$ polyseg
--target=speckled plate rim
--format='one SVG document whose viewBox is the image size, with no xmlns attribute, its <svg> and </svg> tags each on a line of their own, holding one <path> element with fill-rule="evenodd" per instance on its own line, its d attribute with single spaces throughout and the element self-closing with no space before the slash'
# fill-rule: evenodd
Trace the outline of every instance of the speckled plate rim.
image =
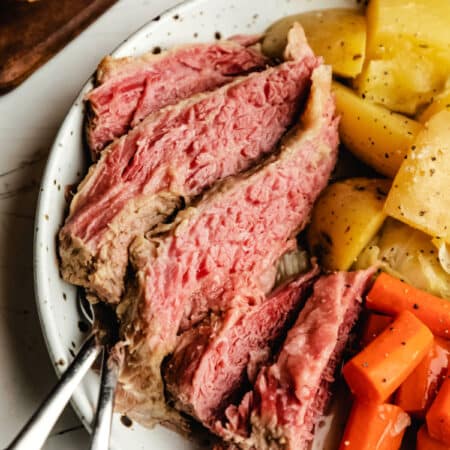
<svg viewBox="0 0 450 450">
<path fill-rule="evenodd" d="M 79 113 L 85 94 L 93 88 L 95 79 L 95 70 L 80 90 L 57 132 L 47 160 L 40 185 L 37 201 L 34 223 L 33 252 L 33 275 L 35 299 L 41 328 L 47 350 L 53 367 L 59 379 L 66 369 L 56 362 L 63 350 L 54 321 L 53 312 L 48 306 L 47 299 L 50 298 L 49 285 L 43 281 L 46 277 L 45 266 L 40 262 L 44 260 L 42 256 L 43 248 L 39 246 L 39 242 L 43 240 L 42 236 L 45 231 L 45 205 L 47 200 L 46 187 L 51 184 L 51 180 L 57 160 L 58 143 L 65 134 L 67 129 L 72 127 L 71 119 L 73 115 Z M 181 2 L 170 8 L 166 9 L 157 16 L 152 18 L 120 43 L 110 54 L 117 57 L 127 56 L 132 53 L 129 48 L 133 40 L 140 39 L 141 35 L 151 30 L 154 22 L 163 21 L 177 14 L 181 15 L 185 10 L 209 0 L 181 0 Z M 77 415 L 89 433 L 91 432 L 93 415 L 81 407 L 83 393 L 76 389 L 70 402 Z M 112 450 L 120 450 L 112 439 L 110 445 Z"/>
<path fill-rule="evenodd" d="M 62 222 L 64 214 L 61 204 L 56 208 L 58 220 L 48 216 L 55 197 L 52 191 L 53 185 L 60 187 L 55 176 L 60 171 L 61 153 L 68 136 L 74 134 L 82 146 L 83 97 L 93 86 L 93 77 L 92 75 L 82 88 L 68 112 L 57 134 L 50 152 L 42 180 L 36 210 L 34 240 L 34 256 L 33 260 L 35 295 L 38 313 L 46 345 L 54 368 L 59 378 L 67 367 L 67 363 L 60 364 L 61 355 L 67 355 L 67 347 L 62 343 L 61 326 L 55 316 L 53 305 L 55 292 L 52 290 L 51 277 L 58 276 L 58 261 L 56 255 L 56 232 Z M 233 0 L 189 0 L 167 10 L 157 18 L 151 20 L 123 42 L 112 53 L 113 57 L 137 54 L 136 47 L 150 36 L 152 32 L 174 18 L 186 16 L 193 11 L 211 8 L 212 3 L 218 6 L 235 4 Z M 265 19 L 266 25 L 279 17 L 297 12 L 315 9 L 323 9 L 335 7 L 348 7 L 357 8 L 359 2 L 355 0 L 299 0 L 295 2 L 290 0 L 265 0 L 273 6 L 264 8 L 276 11 L 275 15 Z M 90 426 L 93 416 L 92 399 L 88 402 L 86 392 L 81 387 L 75 391 L 72 400 L 72 405 L 86 428 L 90 431 Z M 259 29 L 254 23 L 243 26 L 246 21 L 242 20 L 242 28 L 228 27 L 228 35 L 244 33 L 261 32 L 265 27 Z M 99 383 L 97 375 L 90 373 L 91 379 L 87 382 L 95 384 L 93 391 L 94 395 Z M 257 12 L 261 7 L 258 0 L 247 0 Z M 111 448 L 118 450 L 122 448 L 114 439 L 115 432 L 113 432 Z M 66 290 L 70 291 L 69 297 L 75 300 L 74 288 L 67 285 Z M 182 448 L 197 448 L 190 444 L 184 444 Z M 167 429 L 160 438 L 165 441 Z M 155 431 L 145 430 L 145 433 L 154 433 Z M 148 434 L 143 442 L 148 442 Z M 62 294 L 66 300 L 66 295 L 63 290 Z M 213 40 L 212 34 L 207 40 Z M 182 43 L 174 41 L 168 44 Z M 174 438 L 180 444 L 179 438 Z M 59 280 L 59 284 L 66 284 Z M 78 171 L 77 178 L 81 175 Z M 53 257 L 49 256 L 53 251 Z"/>
</svg>

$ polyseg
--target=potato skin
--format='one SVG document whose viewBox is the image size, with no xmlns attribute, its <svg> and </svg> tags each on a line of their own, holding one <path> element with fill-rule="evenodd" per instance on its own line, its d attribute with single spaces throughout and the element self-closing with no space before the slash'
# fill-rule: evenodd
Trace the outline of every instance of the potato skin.
<svg viewBox="0 0 450 450">
<path fill-rule="evenodd" d="M 303 27 L 310 46 L 316 54 L 324 57 L 325 63 L 331 65 L 335 74 L 345 77 L 354 77 L 360 73 L 364 62 L 366 42 L 366 30 L 365 17 L 357 11 L 350 9 L 327 9 L 329 10 L 307 12 L 286 17 L 274 23 L 267 31 L 262 44 L 262 51 L 270 57 L 282 58 L 287 39 L 287 33 L 295 21 L 299 22 Z"/>
<path fill-rule="evenodd" d="M 352 90 L 337 82 L 333 82 L 333 91 L 335 95 L 337 113 L 341 116 L 339 128 L 341 142 L 358 158 L 381 174 L 393 178 L 400 166 L 409 148 L 412 144 L 414 137 L 423 126 L 419 123 L 402 115 L 394 113 L 381 106 L 372 103 L 362 98 Z"/>
<path fill-rule="evenodd" d="M 384 179 L 352 178 L 329 185 L 322 194 L 313 208 L 312 217 L 307 233 L 307 240 L 310 251 L 318 257 L 323 267 L 330 270 L 348 270 L 355 261 L 359 254 L 376 234 L 384 222 L 385 216 L 383 209 L 385 198 L 389 190 L 391 181 Z"/>
<path fill-rule="evenodd" d="M 450 111 L 443 110 L 430 118 L 416 138 L 394 181 L 385 204 L 385 213 L 401 221 L 434 237 L 438 237 L 450 244 L 450 191 L 449 187 L 450 169 Z"/>
</svg>

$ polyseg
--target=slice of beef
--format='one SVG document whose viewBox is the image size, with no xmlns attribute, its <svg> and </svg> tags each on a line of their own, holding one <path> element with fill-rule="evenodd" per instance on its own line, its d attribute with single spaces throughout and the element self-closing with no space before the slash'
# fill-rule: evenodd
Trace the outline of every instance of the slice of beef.
<svg viewBox="0 0 450 450">
<path fill-rule="evenodd" d="M 98 159 L 100 152 L 109 142 L 125 133 L 151 113 L 200 92 L 207 91 L 223 85 L 234 79 L 236 75 L 240 75 L 256 69 L 264 68 L 267 61 L 261 53 L 237 42 L 224 41 L 210 44 L 187 45 L 158 54 L 148 53 L 138 57 L 113 58 L 109 56 L 103 59 L 97 70 L 96 79 L 98 86 L 86 95 L 87 106 L 89 111 L 86 127 L 87 140 L 94 160 Z M 243 43 L 252 42 L 247 39 Z"/>
<path fill-rule="evenodd" d="M 323 413 L 330 395 L 330 387 L 347 341 L 349 334 L 359 315 L 361 299 L 375 270 L 370 269 L 357 272 L 338 272 L 321 278 L 315 283 L 313 295 L 306 303 L 295 324 L 289 332 L 275 363 L 261 369 L 257 377 L 253 390 L 246 394 L 238 407 L 232 405 L 226 410 L 227 419 L 224 424 L 217 422 L 216 431 L 242 449 L 273 450 L 305 450 L 313 437 L 313 430 Z"/>
<path fill-rule="evenodd" d="M 205 425 L 211 427 L 223 414 L 224 406 L 228 404 L 254 380 L 259 368 L 268 361 L 280 339 L 284 339 L 286 331 L 295 321 L 307 290 L 318 271 L 317 267 L 309 272 L 298 277 L 269 296 L 263 303 L 253 306 L 248 304 L 229 309 L 222 316 L 214 316 L 199 326 L 190 329 L 181 336 L 174 353 L 166 367 L 166 387 L 176 400 L 177 407 L 194 417 Z"/>
<path fill-rule="evenodd" d="M 237 304 L 261 302 L 272 286 L 275 274 L 275 263 L 284 253 L 295 245 L 295 236 L 307 221 L 314 201 L 326 184 L 336 160 L 338 138 L 333 97 L 330 91 L 331 71 L 329 67 L 321 66 L 313 72 L 310 99 L 298 125 L 282 140 L 279 153 L 271 157 L 262 165 L 244 174 L 226 180 L 207 193 L 197 205 L 181 212 L 166 234 L 148 239 L 138 238 L 133 245 L 132 253 L 137 271 L 137 284 L 125 297 L 122 333 L 125 340 L 125 368 L 121 378 L 123 384 L 118 393 L 118 406 L 129 414 L 152 417 L 158 390 L 163 404 L 160 364 L 163 358 L 175 348 L 178 334 L 202 319 L 212 311 L 218 313 Z M 121 390 L 125 396 L 125 402 L 121 401 Z"/>
<path fill-rule="evenodd" d="M 319 63 L 304 39 L 297 54 L 298 58 L 239 80 L 208 94 L 199 94 L 174 106 L 170 106 L 150 116 L 126 135 L 113 143 L 104 151 L 101 158 L 90 170 L 72 201 L 69 216 L 60 233 L 61 272 L 65 280 L 85 287 L 101 299 L 112 303 L 118 302 L 123 291 L 123 280 L 128 260 L 127 249 L 133 238 L 146 232 L 172 213 L 184 201 L 188 202 L 218 180 L 246 169 L 264 154 L 270 152 L 296 116 L 309 87 L 311 72 Z"/>
</svg>

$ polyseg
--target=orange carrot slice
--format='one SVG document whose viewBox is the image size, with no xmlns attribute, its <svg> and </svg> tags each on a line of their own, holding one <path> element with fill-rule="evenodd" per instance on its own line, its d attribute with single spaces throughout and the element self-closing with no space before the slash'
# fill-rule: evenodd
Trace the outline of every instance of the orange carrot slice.
<svg viewBox="0 0 450 450">
<path fill-rule="evenodd" d="M 436 337 L 433 345 L 430 351 L 412 373 L 398 389 L 395 403 L 406 412 L 419 418 L 423 418 L 430 405 L 433 401 L 446 375 L 449 363 L 450 342 Z"/>
<path fill-rule="evenodd" d="M 344 433 L 339 450 L 399 450 L 405 430 L 410 424 L 410 418 L 402 409 L 395 405 L 372 402 L 367 403 L 356 400 L 352 408 Z"/>
<path fill-rule="evenodd" d="M 450 373 L 449 375 L 442 385 L 426 416 L 426 420 L 428 431 L 431 437 L 450 446 Z"/>
<path fill-rule="evenodd" d="M 364 325 L 363 331 L 362 333 L 360 342 L 362 347 L 365 347 L 377 337 L 382 332 L 383 332 L 392 321 L 392 317 L 384 315 L 374 313 L 370 313 Z"/>
<path fill-rule="evenodd" d="M 377 279 L 368 294 L 366 300 L 366 304 L 369 309 L 386 314 L 394 316 L 403 311 L 407 310 L 413 313 L 425 324 L 429 327 L 434 334 L 446 338 L 450 338 L 450 301 L 445 300 L 415 288 L 385 273 L 381 273 Z"/>
<path fill-rule="evenodd" d="M 426 425 L 423 425 L 419 430 L 417 436 L 416 450 L 450 450 L 450 446 L 443 443 L 432 438 L 429 434 L 427 430 Z"/>
<path fill-rule="evenodd" d="M 430 350 L 433 343 L 433 336 L 430 330 L 410 312 L 404 310 L 393 323 L 370 344 L 346 364 L 343 369 L 343 374 L 351 390 L 359 399 L 383 402 L 398 388 L 413 371 Z"/>
</svg>

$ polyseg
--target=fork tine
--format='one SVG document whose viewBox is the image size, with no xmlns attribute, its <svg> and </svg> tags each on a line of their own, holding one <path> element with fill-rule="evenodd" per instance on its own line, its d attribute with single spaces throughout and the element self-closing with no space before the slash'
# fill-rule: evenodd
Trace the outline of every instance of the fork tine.
<svg viewBox="0 0 450 450">
<path fill-rule="evenodd" d="M 86 298 L 86 296 L 84 290 L 80 289 L 79 288 L 77 297 L 79 310 L 84 318 L 87 320 L 90 325 L 93 325 L 95 317 L 95 315 L 94 310 L 92 305 Z"/>
</svg>

